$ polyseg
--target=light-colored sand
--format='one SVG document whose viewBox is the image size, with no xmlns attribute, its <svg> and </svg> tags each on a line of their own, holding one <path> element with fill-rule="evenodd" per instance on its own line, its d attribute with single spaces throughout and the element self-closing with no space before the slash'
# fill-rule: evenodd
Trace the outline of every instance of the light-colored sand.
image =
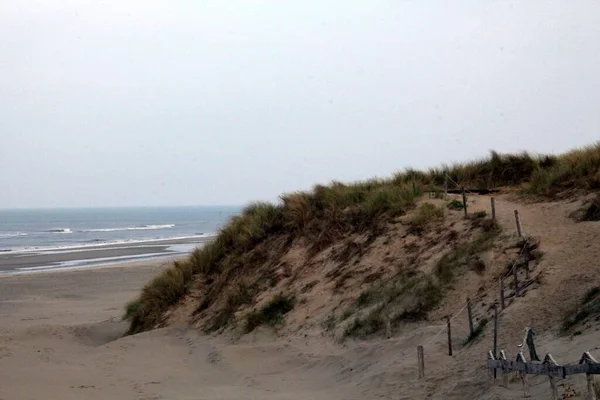
<svg viewBox="0 0 600 400">
<path fill-rule="evenodd" d="M 182 326 L 173 326 L 130 337 L 121 337 L 127 325 L 120 321 L 124 304 L 138 294 L 141 287 L 164 266 L 158 264 L 0 277 L 0 400 L 52 399 L 376 399 L 518 399 L 523 395 L 518 382 L 505 389 L 490 380 L 484 367 L 485 354 L 491 345 L 491 329 L 487 330 L 482 340 L 468 349 L 455 344 L 456 354 L 452 359 L 446 355 L 445 333 L 433 338 L 440 328 L 438 320 L 410 327 L 392 338 L 336 344 L 318 332 L 277 336 L 273 332 L 261 329 L 234 342 L 225 336 L 209 337 Z M 600 284 L 597 259 L 600 249 L 600 225 L 593 223 L 577 224 L 566 217 L 578 204 L 562 203 L 527 205 L 512 203 L 508 197 L 500 197 L 497 203 L 499 220 L 507 230 L 514 224 L 513 209 L 520 208 L 525 231 L 541 238 L 545 259 L 537 268 L 544 273 L 544 283 L 507 308 L 502 317 L 499 345 L 514 357 L 524 326 L 534 326 L 542 333 L 538 338 L 538 353 L 551 352 L 559 362 L 574 362 L 585 349 L 598 356 L 600 341 L 595 325 L 584 329 L 583 334 L 572 339 L 558 338 L 552 333 L 565 312 L 572 309 L 587 287 Z M 417 381 L 415 346 L 426 343 L 426 379 Z M 533 399 L 549 399 L 549 383 L 542 377 L 531 379 Z M 459 309 L 463 303 L 462 295 L 455 293 L 443 305 L 449 311 Z M 586 381 L 583 376 L 568 381 L 581 393 Z M 488 198 L 480 196 L 472 206 L 473 210 L 487 207 Z M 464 313 L 454 322 L 458 334 L 464 334 Z M 468 293 L 478 290 L 468 282 L 456 292 Z"/>
</svg>

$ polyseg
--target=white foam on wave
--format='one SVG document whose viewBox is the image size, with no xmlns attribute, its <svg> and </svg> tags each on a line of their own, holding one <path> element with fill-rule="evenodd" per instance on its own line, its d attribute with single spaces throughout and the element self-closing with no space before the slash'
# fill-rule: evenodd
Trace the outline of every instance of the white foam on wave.
<svg viewBox="0 0 600 400">
<path fill-rule="evenodd" d="M 0 233 L 0 239 L 9 238 L 26 236 L 28 235 L 27 233 L 17 232 L 15 233 Z"/>
<path fill-rule="evenodd" d="M 74 232 L 69 228 L 61 228 L 59 229 L 51 229 L 47 232 L 53 233 L 62 234 L 70 234 Z"/>
<path fill-rule="evenodd" d="M 173 237 L 139 240 L 135 239 L 98 242 L 83 244 L 58 246 L 38 247 L 31 247 L 16 249 L 11 249 L 10 254 L 30 253 L 42 253 L 46 254 L 52 252 L 86 251 L 92 250 L 99 247 L 103 247 L 115 245 L 132 245 L 167 241 L 176 240 L 199 239 L 209 239 L 217 236 L 217 233 L 209 233 L 205 234 L 189 236 Z"/>
<path fill-rule="evenodd" d="M 131 227 L 104 228 L 92 229 L 83 230 L 83 232 L 109 232 L 121 231 L 144 230 L 154 230 L 167 229 L 172 228 L 176 226 L 175 224 L 157 224 L 155 225 L 147 225 Z"/>
</svg>

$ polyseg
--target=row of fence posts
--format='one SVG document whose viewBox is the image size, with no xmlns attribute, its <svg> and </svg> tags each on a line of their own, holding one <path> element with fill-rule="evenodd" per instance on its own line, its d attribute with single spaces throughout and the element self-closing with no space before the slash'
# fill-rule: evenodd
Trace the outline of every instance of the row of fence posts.
<svg viewBox="0 0 600 400">
<path fill-rule="evenodd" d="M 497 358 L 498 314 L 498 301 L 494 305 L 493 351 L 493 356 Z M 418 368 L 418 374 L 419 380 L 425 376 L 424 353 L 424 349 L 422 345 L 417 346 Z M 452 347 L 451 322 L 451 317 L 445 316 L 448 341 L 448 355 L 453 356 Z M 467 307 L 469 330 L 471 337 L 474 333 L 473 316 L 471 299 L 467 297 Z M 501 310 L 506 309 L 504 289 L 504 277 L 499 277 L 499 298 Z M 523 237 L 523 233 L 520 216 L 518 210 L 514 210 L 516 226 L 518 237 Z M 516 264 L 512 269 L 514 279 L 515 297 L 519 297 L 520 293 L 518 279 Z M 466 190 L 463 186 L 462 191 L 462 199 L 465 218 L 468 218 L 467 207 L 467 203 Z M 496 202 L 494 197 L 491 197 L 491 216 L 492 220 L 496 221 Z M 444 190 L 445 198 L 447 195 L 448 184 L 446 175 L 444 185 Z M 527 278 L 529 278 L 529 268 L 527 268 Z M 494 370 L 494 378 L 496 378 L 496 370 Z"/>
</svg>

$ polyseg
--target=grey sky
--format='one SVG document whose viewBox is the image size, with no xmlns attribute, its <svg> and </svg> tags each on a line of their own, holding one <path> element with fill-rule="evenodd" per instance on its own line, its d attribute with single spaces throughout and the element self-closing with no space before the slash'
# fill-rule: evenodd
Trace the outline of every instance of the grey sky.
<svg viewBox="0 0 600 400">
<path fill-rule="evenodd" d="M 325 1 L 223 1 L 2 0 L 0 6 L 0 207 L 214 204 L 240 204 L 256 199 L 273 200 L 282 192 L 305 188 L 334 179 L 345 181 L 387 175 L 406 166 L 423 167 L 485 155 L 490 148 L 502 151 L 532 150 L 556 153 L 600 138 L 600 23 L 600 1 Z"/>
</svg>

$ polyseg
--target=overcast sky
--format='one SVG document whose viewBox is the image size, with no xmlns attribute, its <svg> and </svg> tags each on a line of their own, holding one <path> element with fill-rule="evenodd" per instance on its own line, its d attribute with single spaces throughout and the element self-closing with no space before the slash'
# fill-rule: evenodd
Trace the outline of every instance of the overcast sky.
<svg viewBox="0 0 600 400">
<path fill-rule="evenodd" d="M 347 181 L 387 175 L 406 166 L 426 167 L 485 155 L 491 148 L 504 152 L 524 149 L 555 153 L 600 139 L 600 1 L 412 1 L 338 0 L 241 1 L 1 0 L 0 5 L 0 208 L 20 207 L 227 204 L 242 204 L 254 199 L 273 200 L 281 193 L 335 180 Z"/>
</svg>

